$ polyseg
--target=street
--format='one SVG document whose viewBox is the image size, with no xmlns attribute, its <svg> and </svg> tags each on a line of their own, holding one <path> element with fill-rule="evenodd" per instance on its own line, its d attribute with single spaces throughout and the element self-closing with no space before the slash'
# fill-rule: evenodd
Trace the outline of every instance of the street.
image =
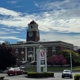
<svg viewBox="0 0 80 80">
<path fill-rule="evenodd" d="M 35 80 L 36 79 L 37 80 L 36 78 L 32 79 L 34 78 L 27 78 L 26 75 L 19 75 L 13 76 L 9 76 L 6 74 L 0 74 L 0 76 L 5 76 L 4 80 L 5 79 L 14 80 Z M 40 80 L 44 79 L 44 80 L 74 80 L 74 78 L 72 79 L 68 78 L 64 78 L 62 79 L 61 76 L 62 73 L 60 72 L 55 72 L 54 74 L 55 78 L 44 78 L 38 79 Z M 74 71 L 73 76 L 78 73 L 80 72 L 75 72 Z"/>
</svg>

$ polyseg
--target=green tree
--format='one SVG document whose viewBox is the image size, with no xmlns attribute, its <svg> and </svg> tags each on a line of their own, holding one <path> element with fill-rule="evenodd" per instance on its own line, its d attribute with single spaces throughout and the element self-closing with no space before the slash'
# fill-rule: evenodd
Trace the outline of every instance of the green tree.
<svg viewBox="0 0 80 80">
<path fill-rule="evenodd" d="M 77 53 L 73 51 L 71 51 L 72 59 L 72 64 L 75 65 L 75 64 L 78 65 L 80 64 L 80 55 Z M 62 54 L 66 59 L 68 64 L 70 64 L 70 50 L 64 50 L 62 51 L 58 54 Z"/>
<path fill-rule="evenodd" d="M 5 44 L 10 44 L 10 42 L 8 41 L 4 41 Z"/>
<path fill-rule="evenodd" d="M 0 70 L 4 70 L 8 67 L 10 67 L 16 64 L 16 57 L 14 56 L 13 49 L 14 48 L 5 46 L 4 42 L 1 46 L 0 44 Z"/>
</svg>

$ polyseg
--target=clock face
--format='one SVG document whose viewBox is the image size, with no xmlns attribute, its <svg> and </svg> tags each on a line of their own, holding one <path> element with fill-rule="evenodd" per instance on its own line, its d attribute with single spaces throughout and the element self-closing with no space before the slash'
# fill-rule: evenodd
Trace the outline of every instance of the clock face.
<svg viewBox="0 0 80 80">
<path fill-rule="evenodd" d="M 36 34 L 37 38 L 39 35 L 38 31 Z"/>
<path fill-rule="evenodd" d="M 33 36 L 33 32 L 29 32 L 29 37 L 32 37 Z"/>
</svg>

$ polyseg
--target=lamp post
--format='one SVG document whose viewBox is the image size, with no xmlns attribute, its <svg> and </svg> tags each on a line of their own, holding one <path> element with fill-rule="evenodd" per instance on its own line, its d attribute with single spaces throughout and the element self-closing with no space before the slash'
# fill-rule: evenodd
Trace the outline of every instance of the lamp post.
<svg viewBox="0 0 80 80">
<path fill-rule="evenodd" d="M 72 57 L 71 50 L 71 46 L 70 49 L 70 61 L 71 71 L 72 73 Z"/>
</svg>

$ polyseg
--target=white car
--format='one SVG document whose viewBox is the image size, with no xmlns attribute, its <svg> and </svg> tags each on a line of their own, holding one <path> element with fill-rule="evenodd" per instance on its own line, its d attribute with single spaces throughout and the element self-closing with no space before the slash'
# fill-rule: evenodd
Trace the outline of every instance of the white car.
<svg viewBox="0 0 80 80">
<path fill-rule="evenodd" d="M 62 78 L 68 77 L 72 78 L 72 74 L 71 70 L 63 70 L 62 74 Z"/>
</svg>

